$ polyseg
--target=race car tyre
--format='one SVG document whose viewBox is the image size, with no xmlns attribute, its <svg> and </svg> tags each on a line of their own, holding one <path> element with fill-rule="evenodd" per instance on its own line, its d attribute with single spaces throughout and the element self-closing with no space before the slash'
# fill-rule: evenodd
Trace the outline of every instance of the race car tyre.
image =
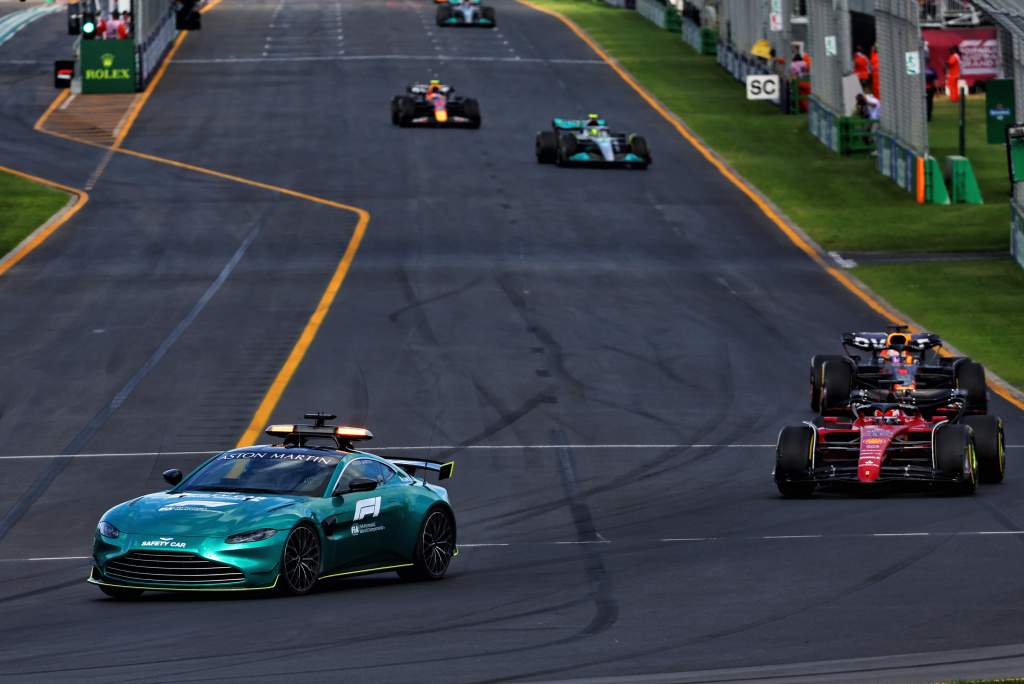
<svg viewBox="0 0 1024 684">
<path fill-rule="evenodd" d="M 985 378 L 984 367 L 980 364 L 966 359 L 955 366 L 956 387 L 967 391 L 968 410 L 983 413 L 987 411 L 987 388 Z"/>
<path fill-rule="evenodd" d="M 298 524 L 289 534 L 282 553 L 281 566 L 278 587 L 283 594 L 290 595 L 303 595 L 312 590 L 316 583 L 321 570 L 321 546 L 319 537 L 312 527 L 306 524 Z"/>
<path fill-rule="evenodd" d="M 1003 482 L 1005 474 L 1005 440 L 1002 420 L 995 416 L 984 415 L 982 416 L 968 416 L 962 419 L 962 423 L 972 428 L 975 449 L 978 466 L 978 478 L 981 483 L 992 484 Z"/>
<path fill-rule="evenodd" d="M 437 26 L 444 26 L 447 20 L 452 17 L 452 11 L 450 7 L 446 5 L 443 5 L 437 8 L 436 19 Z"/>
<path fill-rule="evenodd" d="M 402 568 L 397 571 L 400 577 L 409 580 L 439 580 L 444 576 L 455 551 L 455 526 L 451 514 L 441 506 L 430 509 L 420 528 L 411 567 Z"/>
<path fill-rule="evenodd" d="M 399 107 L 398 102 L 399 98 L 397 97 L 392 99 L 391 104 L 391 120 L 393 125 L 399 125 Z"/>
<path fill-rule="evenodd" d="M 108 596 L 117 600 L 136 600 L 143 594 L 143 590 L 130 588 L 99 585 L 101 591 Z"/>
<path fill-rule="evenodd" d="M 812 411 L 817 412 L 821 410 L 820 403 L 822 380 L 822 367 L 826 361 L 835 361 L 839 362 L 844 361 L 844 357 L 839 355 L 816 355 L 811 358 L 810 373 L 810 403 Z"/>
<path fill-rule="evenodd" d="M 403 126 L 409 126 L 415 117 L 415 103 L 412 98 L 405 96 L 397 97 L 398 125 Z"/>
<path fill-rule="evenodd" d="M 535 147 L 537 162 L 542 164 L 549 163 L 555 163 L 558 158 L 558 141 L 554 132 L 549 131 L 539 132 L 536 138 Z"/>
<path fill-rule="evenodd" d="M 849 406 L 851 397 L 853 378 L 853 372 L 849 364 L 844 361 L 826 361 L 822 368 L 822 379 L 820 403 L 820 409 L 821 413 L 845 409 Z"/>
<path fill-rule="evenodd" d="M 652 161 L 646 139 L 642 136 L 634 134 L 629 137 L 629 142 L 632 153 L 644 159 L 648 164 Z"/>
<path fill-rule="evenodd" d="M 566 133 L 559 138 L 558 153 L 558 164 L 567 163 L 573 155 L 577 153 L 578 149 L 578 144 L 574 135 Z"/>
<path fill-rule="evenodd" d="M 490 22 L 490 27 L 492 28 L 496 27 L 496 14 L 494 8 L 490 7 L 483 7 L 482 10 L 482 17 Z"/>
<path fill-rule="evenodd" d="M 973 437 L 969 427 L 961 424 L 944 424 L 935 429 L 935 460 L 940 472 L 949 477 L 960 478 L 956 485 L 956 492 L 962 494 L 974 494 L 977 484 L 977 465 Z"/>
<path fill-rule="evenodd" d="M 810 496 L 816 488 L 816 483 L 808 480 L 810 476 L 811 455 L 814 433 L 812 429 L 806 426 L 787 426 L 780 432 L 778 443 L 774 478 L 779 491 L 784 498 L 797 498 Z"/>
<path fill-rule="evenodd" d="M 464 114 L 470 121 L 470 127 L 478 129 L 481 124 L 481 117 L 478 100 L 471 98 L 466 98 L 463 103 L 463 108 Z"/>
</svg>

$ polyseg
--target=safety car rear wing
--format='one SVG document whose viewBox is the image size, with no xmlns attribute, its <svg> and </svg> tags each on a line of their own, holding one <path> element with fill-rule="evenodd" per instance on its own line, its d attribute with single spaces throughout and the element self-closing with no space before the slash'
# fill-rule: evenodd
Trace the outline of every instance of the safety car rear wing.
<svg viewBox="0 0 1024 684">
<path fill-rule="evenodd" d="M 455 464 L 453 460 L 443 463 L 435 461 L 416 459 L 398 459 L 386 458 L 389 462 L 399 467 L 409 475 L 415 475 L 417 470 L 429 470 L 438 473 L 438 479 L 443 480 L 452 478 Z"/>
</svg>

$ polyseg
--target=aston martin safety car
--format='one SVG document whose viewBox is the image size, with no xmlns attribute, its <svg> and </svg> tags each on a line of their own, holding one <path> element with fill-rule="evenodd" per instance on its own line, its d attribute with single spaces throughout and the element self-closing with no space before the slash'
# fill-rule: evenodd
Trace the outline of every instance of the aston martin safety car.
<svg viewBox="0 0 1024 684">
<path fill-rule="evenodd" d="M 889 326 L 886 332 L 847 332 L 842 337 L 843 355 L 815 355 L 810 362 L 810 401 L 812 410 L 824 413 L 847 413 L 853 391 L 861 389 L 870 390 L 877 401 L 893 400 L 896 392 L 919 389 L 961 389 L 966 391 L 967 399 L 966 411 L 970 414 L 985 414 L 988 406 L 984 366 L 965 357 L 944 357 L 939 352 L 943 342 L 937 335 L 928 332 L 910 333 L 905 326 Z"/>
<path fill-rule="evenodd" d="M 481 121 L 480 107 L 476 99 L 458 96 L 453 96 L 454 88 L 432 79 L 429 83 L 408 85 L 406 94 L 393 97 L 391 104 L 391 120 L 394 125 L 405 127 L 418 126 L 479 128 Z"/>
<path fill-rule="evenodd" d="M 470 26 L 485 28 L 492 28 L 496 26 L 496 14 L 493 7 L 481 5 L 481 0 L 448 0 L 445 4 L 438 6 L 436 16 L 436 22 L 438 26 L 457 26 L 461 27 Z"/>
<path fill-rule="evenodd" d="M 905 390 L 896 402 L 873 402 L 867 390 L 856 390 L 848 415 L 819 417 L 802 425 L 785 427 L 779 434 L 773 477 L 780 492 L 785 497 L 810 496 L 818 486 L 845 485 L 868 487 L 898 484 L 937 487 L 965 494 L 974 494 L 978 481 L 993 483 L 1002 481 L 1005 473 L 1005 443 L 1002 423 L 997 417 L 985 415 L 966 416 L 967 394 L 965 390 Z"/>
<path fill-rule="evenodd" d="M 653 161 L 646 140 L 641 135 L 616 133 L 609 128 L 604 118 L 590 113 L 586 119 L 573 119 L 553 118 L 551 130 L 538 132 L 535 142 L 535 152 L 538 163 L 553 163 L 560 166 L 575 165 L 615 166 L 644 169 Z"/>
<path fill-rule="evenodd" d="M 215 455 L 186 476 L 174 468 L 162 473 L 170 489 L 138 497 L 113 507 L 102 516 L 95 531 L 92 567 L 88 581 L 116 599 L 134 599 L 146 591 L 223 591 L 274 590 L 293 595 L 306 594 L 322 579 L 392 571 L 407 579 L 437 580 L 444 576 L 456 551 L 456 520 L 445 489 L 416 476 L 419 471 L 435 471 L 441 480 L 451 477 L 455 463 L 407 459 L 387 459 L 353 448 L 353 443 L 373 438 L 367 428 L 326 425 L 335 416 L 319 413 L 306 415 L 314 424 L 270 425 L 266 430 L 278 443 L 232 449 Z"/>
</svg>

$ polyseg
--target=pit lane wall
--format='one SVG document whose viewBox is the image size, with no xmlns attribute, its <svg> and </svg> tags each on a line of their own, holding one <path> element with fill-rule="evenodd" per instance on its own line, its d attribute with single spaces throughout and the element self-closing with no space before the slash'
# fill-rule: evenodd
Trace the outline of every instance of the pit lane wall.
<svg viewBox="0 0 1024 684">
<path fill-rule="evenodd" d="M 137 32 L 135 39 L 137 57 L 138 89 L 144 89 L 161 64 L 177 35 L 173 5 L 165 0 L 134 0 Z"/>
</svg>

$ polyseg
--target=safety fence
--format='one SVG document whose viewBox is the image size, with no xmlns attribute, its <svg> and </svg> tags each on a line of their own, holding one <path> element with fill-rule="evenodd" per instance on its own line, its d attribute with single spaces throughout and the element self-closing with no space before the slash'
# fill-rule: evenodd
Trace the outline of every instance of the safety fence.
<svg viewBox="0 0 1024 684">
<path fill-rule="evenodd" d="M 684 15 L 681 20 L 681 30 L 682 40 L 697 52 L 704 55 L 713 55 L 717 54 L 717 35 L 715 31 L 707 27 L 703 27 L 692 19 Z"/>
<path fill-rule="evenodd" d="M 738 81 L 745 82 L 747 75 L 761 75 L 771 73 L 766 61 L 738 51 L 734 47 L 719 40 L 717 47 L 717 58 L 718 64 L 732 75 Z"/>
<path fill-rule="evenodd" d="M 1021 267 L 1024 268 L 1024 205 L 1015 199 L 1011 201 L 1012 218 L 1011 231 L 1011 253 Z"/>
<path fill-rule="evenodd" d="M 164 11 L 161 18 L 150 25 L 151 31 L 147 36 L 138 35 L 136 39 L 137 46 L 139 85 L 140 89 L 145 88 L 151 78 L 159 67 L 177 34 L 175 26 L 175 15 L 173 10 L 164 5 Z"/>
<path fill-rule="evenodd" d="M 669 31 L 678 32 L 681 30 L 680 23 L 680 14 L 677 8 L 658 0 L 636 0 L 635 8 L 639 14 L 659 27 Z"/>
<path fill-rule="evenodd" d="M 818 106 L 826 109 L 836 118 L 846 113 L 844 104 L 842 78 L 844 73 L 842 56 L 849 51 L 848 11 L 845 18 L 843 9 L 837 9 L 833 0 L 807 0 L 808 18 L 808 50 L 813 59 L 811 71 L 812 90 Z"/>
</svg>

